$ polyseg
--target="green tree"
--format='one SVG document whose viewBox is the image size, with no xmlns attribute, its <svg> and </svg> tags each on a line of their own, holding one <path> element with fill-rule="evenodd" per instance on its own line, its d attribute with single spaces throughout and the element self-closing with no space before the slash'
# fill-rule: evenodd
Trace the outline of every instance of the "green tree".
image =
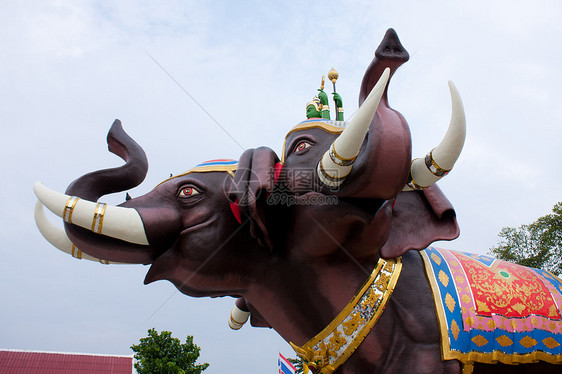
<svg viewBox="0 0 562 374">
<path fill-rule="evenodd" d="M 135 353 L 135 358 L 137 361 L 134 366 L 139 374 L 199 374 L 207 368 L 210 364 L 206 363 L 199 365 L 194 365 L 200 354 L 200 347 L 193 343 L 193 337 L 188 335 L 184 344 L 181 344 L 179 339 L 171 337 L 171 332 L 164 331 L 160 334 L 153 328 L 148 331 L 148 337 L 141 338 L 139 344 L 130 346 Z"/>
<path fill-rule="evenodd" d="M 552 213 L 539 218 L 533 223 L 526 225 L 522 225 L 517 228 L 504 227 L 498 235 L 501 239 L 499 244 L 491 248 L 490 252 L 498 258 L 530 267 L 547 270 L 557 275 L 562 274 L 562 202 L 559 202 L 553 206 Z"/>
</svg>

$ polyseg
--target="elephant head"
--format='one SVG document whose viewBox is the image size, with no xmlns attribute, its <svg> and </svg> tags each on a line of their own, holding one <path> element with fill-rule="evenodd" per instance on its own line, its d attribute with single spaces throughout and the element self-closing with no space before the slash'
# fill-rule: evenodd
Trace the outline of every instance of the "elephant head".
<svg viewBox="0 0 562 374">
<path fill-rule="evenodd" d="M 423 158 L 412 161 L 411 152 L 411 138 L 407 122 L 399 112 L 390 107 L 387 92 L 388 82 L 397 70 L 409 57 L 394 31 L 390 28 L 375 53 L 375 57 L 364 76 L 359 97 L 360 108 L 349 121 L 344 122 L 321 119 L 310 119 L 296 125 L 286 136 L 282 157 L 283 165 L 279 181 L 285 191 L 297 195 L 300 199 L 317 194 L 337 197 L 341 203 L 351 205 L 350 211 L 343 214 L 349 217 L 352 211 L 365 222 L 367 253 L 389 258 L 398 256 L 410 249 L 422 249 L 435 240 L 452 239 L 459 235 L 453 208 L 434 183 L 449 172 L 460 154 L 465 138 L 465 123 L 463 107 L 458 93 L 453 84 L 449 83 L 453 108 L 449 129 L 440 144 Z M 309 211 L 314 208 L 300 206 L 295 211 Z"/>
<path fill-rule="evenodd" d="M 215 160 L 201 164 L 183 174 L 170 177 L 144 196 L 131 199 L 127 194 L 127 200 L 116 207 L 96 202 L 104 194 L 126 190 L 140 184 L 146 175 L 148 164 L 143 149 L 124 132 L 119 121 L 115 121 L 108 135 L 109 150 L 127 161 L 122 167 L 97 171 L 83 176 L 72 183 L 64 194 L 53 191 L 39 183 L 35 184 L 34 189 L 39 200 L 36 211 L 36 221 L 43 235 L 57 247 L 71 253 L 81 253 L 82 257 L 110 262 L 152 264 L 144 283 L 148 283 L 160 279 L 170 280 L 181 292 L 194 296 L 236 295 L 243 286 L 243 280 L 249 273 L 249 258 L 258 259 L 266 253 L 250 235 L 248 221 L 242 219 L 235 196 L 229 201 L 229 192 L 233 187 L 233 178 L 238 162 L 231 160 Z M 66 233 L 49 223 L 42 212 L 43 205 L 64 219 Z"/>
<path fill-rule="evenodd" d="M 326 288 L 335 289 L 346 277 L 337 272 L 321 273 L 331 266 L 350 266 L 349 272 L 363 274 L 372 269 L 380 256 L 387 258 L 398 257 L 411 249 L 420 250 L 436 240 L 451 240 L 458 236 L 459 230 L 452 206 L 434 183 L 450 170 L 458 157 L 464 141 L 465 127 L 464 114 L 460 97 L 451 83 L 450 87 L 453 104 L 453 113 L 448 131 L 441 143 L 422 160 L 411 158 L 411 139 L 408 124 L 401 114 L 389 106 L 387 91 L 388 82 L 399 66 L 408 60 L 408 55 L 393 29 L 387 32 L 363 78 L 359 100 L 360 108 L 350 121 L 345 122 L 322 119 L 310 119 L 300 123 L 288 132 L 281 157 L 282 163 L 267 157 L 269 151 L 265 149 L 253 151 L 253 160 L 261 160 L 259 168 L 255 169 L 246 194 L 253 197 L 252 203 L 242 209 L 255 222 L 253 234 L 269 247 L 273 254 L 298 267 L 316 275 L 315 281 L 309 280 L 309 286 L 321 284 Z M 234 312 L 239 316 L 251 309 L 250 300 L 238 299 Z M 259 193 L 265 179 L 274 174 L 274 188 L 266 193 Z M 240 162 L 248 170 L 252 164 L 248 157 L 243 157 Z M 240 326 L 233 317 L 231 325 Z M 321 270 L 319 264 L 331 264 Z"/>
</svg>

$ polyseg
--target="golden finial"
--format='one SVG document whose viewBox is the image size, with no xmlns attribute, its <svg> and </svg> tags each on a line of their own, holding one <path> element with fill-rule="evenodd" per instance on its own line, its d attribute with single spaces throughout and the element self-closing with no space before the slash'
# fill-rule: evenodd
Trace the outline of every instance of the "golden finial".
<svg viewBox="0 0 562 374">
<path fill-rule="evenodd" d="M 322 76 L 321 86 L 320 89 L 323 90 L 324 88 L 325 78 L 326 77 Z"/>
<path fill-rule="evenodd" d="M 333 84 L 335 85 L 336 82 L 339 76 L 339 73 L 332 67 L 330 71 L 328 73 L 328 77 Z"/>
</svg>

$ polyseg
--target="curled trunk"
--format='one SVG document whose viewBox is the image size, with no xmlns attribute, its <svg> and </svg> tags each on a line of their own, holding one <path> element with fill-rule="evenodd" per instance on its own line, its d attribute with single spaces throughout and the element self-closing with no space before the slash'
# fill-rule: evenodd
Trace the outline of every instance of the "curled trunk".
<svg viewBox="0 0 562 374">
<path fill-rule="evenodd" d="M 137 186 L 144 180 L 148 170 L 148 163 L 146 155 L 143 149 L 124 131 L 120 121 L 115 119 L 107 136 L 107 140 L 109 151 L 117 155 L 125 161 L 125 165 L 119 167 L 100 170 L 86 174 L 72 182 L 66 190 L 66 194 L 76 196 L 89 201 L 97 201 L 100 197 L 104 195 L 128 190 Z"/>
<path fill-rule="evenodd" d="M 115 120 L 107 136 L 108 147 L 110 151 L 123 159 L 126 164 L 119 167 L 106 169 L 88 173 L 71 183 L 66 191 L 67 195 L 78 197 L 82 199 L 94 202 L 104 195 L 127 190 L 137 186 L 144 180 L 148 169 L 148 162 L 144 150 L 123 130 L 120 120 Z M 135 244 L 107 236 L 98 234 L 65 221 L 65 230 L 70 240 L 85 253 L 100 259 L 131 263 L 151 263 L 156 255 L 156 250 L 146 245 Z"/>
</svg>

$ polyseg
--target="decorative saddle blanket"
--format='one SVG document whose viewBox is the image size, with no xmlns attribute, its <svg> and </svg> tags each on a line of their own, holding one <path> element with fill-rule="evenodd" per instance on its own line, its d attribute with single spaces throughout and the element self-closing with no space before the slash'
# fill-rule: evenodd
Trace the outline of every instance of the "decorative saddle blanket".
<svg viewBox="0 0 562 374">
<path fill-rule="evenodd" d="M 441 332 L 442 344 L 442 356 L 443 360 L 456 359 L 466 364 L 475 362 L 515 364 L 536 362 L 540 360 L 555 364 L 562 364 L 562 281 L 549 272 L 525 267 L 486 256 L 429 247 L 421 252 L 428 278 L 431 285 Z"/>
</svg>

